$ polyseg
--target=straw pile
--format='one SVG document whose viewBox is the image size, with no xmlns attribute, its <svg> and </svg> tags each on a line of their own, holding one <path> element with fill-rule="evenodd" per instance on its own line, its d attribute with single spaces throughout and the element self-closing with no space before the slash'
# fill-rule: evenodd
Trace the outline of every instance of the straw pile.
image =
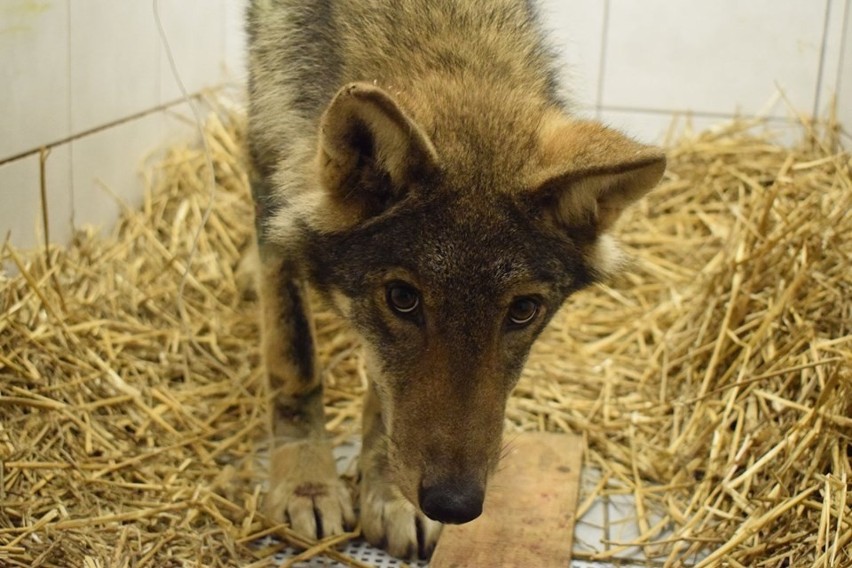
<svg viewBox="0 0 852 568">
<path fill-rule="evenodd" d="M 697 558 L 703 566 L 852 566 L 852 299 L 852 187 L 849 156 L 832 139 L 809 136 L 795 149 L 778 146 L 741 123 L 685 139 L 670 150 L 670 169 L 662 186 L 622 222 L 621 231 L 635 262 L 623 277 L 573 298 L 535 348 L 508 413 L 508 430 L 581 431 L 587 443 L 586 463 L 601 469 L 603 477 L 581 506 L 581 515 L 596 495 L 629 492 L 637 499 L 639 539 L 632 543 L 605 543 L 591 558 L 613 558 L 627 545 L 640 545 L 648 557 L 676 567 Z M 238 284 L 240 255 L 250 241 L 251 214 L 243 156 L 241 121 L 221 112 L 205 124 L 218 184 L 215 203 L 191 259 L 192 243 L 209 199 L 205 154 L 197 147 L 174 148 L 148 175 L 149 190 L 141 211 L 127 210 L 113 236 L 79 233 L 70 247 L 23 253 L 5 244 L 0 262 L 16 265 L 19 275 L 0 277 L 0 566 L 266 566 L 277 548 L 254 546 L 260 536 L 272 533 L 289 542 L 308 545 L 258 512 L 264 473 L 256 458 L 266 450 L 266 392 L 260 371 L 253 301 Z M 360 395 L 366 380 L 356 344 L 339 321 L 324 311 L 318 314 L 321 352 L 328 381 L 329 428 L 340 439 L 357 432 Z M 331 548 L 309 551 L 359 566 Z M 186 266 L 182 305 L 176 301 Z"/>
</svg>

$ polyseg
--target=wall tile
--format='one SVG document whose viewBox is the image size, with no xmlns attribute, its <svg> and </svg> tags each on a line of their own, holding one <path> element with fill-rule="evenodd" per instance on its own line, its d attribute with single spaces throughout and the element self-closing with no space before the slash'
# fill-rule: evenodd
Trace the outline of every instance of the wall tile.
<svg viewBox="0 0 852 568">
<path fill-rule="evenodd" d="M 120 202 L 134 208 L 141 204 L 143 189 L 141 174 L 145 160 L 161 147 L 163 136 L 163 116 L 160 111 L 95 133 L 72 142 L 72 153 L 73 167 L 72 178 L 74 198 L 73 202 L 75 226 L 92 225 L 109 229 L 122 212 Z"/>
<path fill-rule="evenodd" d="M 679 113 L 630 111 L 602 109 L 600 119 L 607 125 L 613 127 L 644 143 L 668 146 L 677 142 L 680 138 L 727 125 L 734 117 L 698 115 Z M 766 123 L 755 127 L 754 133 L 766 133 L 781 144 L 796 144 L 803 136 L 803 129 L 797 121 L 784 118 L 768 119 Z"/>
<path fill-rule="evenodd" d="M 71 1 L 71 118 L 72 132 L 76 134 L 126 117 L 156 106 L 159 102 L 159 57 L 151 1 L 117 2 L 111 0 Z"/>
<path fill-rule="evenodd" d="M 843 45 L 839 63 L 838 96 L 837 95 L 838 107 L 838 118 L 848 136 L 852 136 L 852 0 L 848 0 L 846 9 Z"/>
<path fill-rule="evenodd" d="M 22 0 L 4 0 L 0 5 L 0 104 L 0 159 L 14 155 L 69 136 L 68 71 L 69 67 L 68 46 L 68 7 L 65 1 L 35 3 Z"/>
<path fill-rule="evenodd" d="M 50 233 L 50 242 L 62 244 L 69 242 L 73 232 L 72 222 L 73 214 L 73 207 L 71 187 L 71 144 L 67 143 L 51 149 L 45 165 L 45 186 L 48 197 L 48 206 Z"/>
<path fill-rule="evenodd" d="M 224 0 L 225 26 L 224 62 L 226 79 L 230 81 L 244 86 L 247 76 L 247 38 L 245 28 L 245 14 L 248 0 Z"/>
<path fill-rule="evenodd" d="M 19 248 L 32 248 L 44 244 L 44 233 L 42 215 L 39 156 L 31 155 L 0 166 L 0 241 L 4 241 L 8 232 L 12 244 Z M 69 188 L 69 153 L 67 144 L 50 150 L 45 163 L 45 187 L 48 200 L 48 216 L 51 242 L 66 243 L 71 235 L 71 202 Z"/>
<path fill-rule="evenodd" d="M 726 119 L 718 117 L 698 117 L 690 115 L 658 112 L 627 111 L 603 109 L 600 114 L 600 119 L 604 124 L 617 129 L 643 143 L 661 145 L 676 141 L 679 137 L 688 132 L 697 132 L 715 126 Z"/>
<path fill-rule="evenodd" d="M 39 190 L 39 162 L 37 156 L 29 156 L 0 166 L 0 241 L 5 241 L 7 233 L 11 233 L 11 241 L 16 247 L 29 248 L 36 246 L 41 240 L 42 231 L 36 228 L 41 227 L 41 212 Z"/>
<path fill-rule="evenodd" d="M 785 91 L 794 108 L 810 112 L 814 106 L 826 6 L 826 0 L 803 1 L 799 0 L 720 0 L 716 2 L 685 0 L 676 3 L 665 0 L 647 0 L 640 2 L 625 0 L 610 0 L 609 18 L 602 100 L 605 106 L 629 109 L 659 109 L 705 113 L 756 113 L 776 90 L 776 84 Z M 772 112 L 776 116 L 787 116 L 785 106 L 779 103 Z"/>
<path fill-rule="evenodd" d="M 596 107 L 599 103 L 597 95 L 603 42 L 604 10 L 604 3 L 599 0 L 544 0 L 541 5 L 542 20 L 552 39 L 552 43 L 559 52 L 563 78 L 571 99 L 576 105 Z"/>
<path fill-rule="evenodd" d="M 225 34 L 225 7 L 222 0 L 159 0 L 160 14 L 164 31 L 181 80 L 190 95 L 206 87 L 216 86 L 222 82 L 224 74 Z M 169 63 L 166 49 L 158 40 L 161 65 L 160 76 L 161 80 L 160 101 L 164 103 L 174 102 L 182 96 Z"/>
<path fill-rule="evenodd" d="M 829 0 L 823 48 L 823 57 L 821 67 L 820 81 L 817 102 L 813 113 L 818 116 L 824 116 L 831 110 L 830 106 L 836 98 L 841 69 L 842 56 L 845 25 L 848 16 L 847 11 L 850 0 Z"/>
</svg>

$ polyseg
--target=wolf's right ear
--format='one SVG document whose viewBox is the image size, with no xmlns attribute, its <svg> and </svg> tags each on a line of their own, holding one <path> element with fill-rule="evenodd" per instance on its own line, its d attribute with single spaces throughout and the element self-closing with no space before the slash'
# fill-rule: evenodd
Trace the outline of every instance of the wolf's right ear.
<svg viewBox="0 0 852 568">
<path fill-rule="evenodd" d="M 558 119 L 545 124 L 541 131 L 541 144 L 542 160 L 539 171 L 529 181 L 535 200 L 556 226 L 576 236 L 594 239 L 608 231 L 627 206 L 640 198 L 658 184 L 666 168 L 666 155 L 658 148 L 642 144 L 616 131 L 595 122 Z"/>
<path fill-rule="evenodd" d="M 434 147 L 425 132 L 401 109 L 390 95 L 378 87 L 364 83 L 352 83 L 339 90 L 322 116 L 319 138 L 318 165 L 321 184 L 328 193 L 332 205 L 351 223 L 376 215 L 401 198 L 404 190 L 412 181 L 425 178 L 437 169 L 438 157 Z"/>
</svg>

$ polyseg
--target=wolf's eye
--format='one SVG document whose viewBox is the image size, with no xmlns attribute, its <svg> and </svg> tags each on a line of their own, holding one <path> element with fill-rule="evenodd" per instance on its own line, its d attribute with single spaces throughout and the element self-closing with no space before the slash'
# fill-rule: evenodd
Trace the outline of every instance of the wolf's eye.
<svg viewBox="0 0 852 568">
<path fill-rule="evenodd" d="M 521 297 L 516 299 L 509 305 L 508 316 L 510 325 L 514 327 L 522 327 L 532 322 L 538 313 L 539 309 L 539 305 L 537 301 L 531 298 L 525 297 Z"/>
<path fill-rule="evenodd" d="M 420 301 L 419 295 L 416 289 L 406 284 L 397 282 L 390 284 L 387 288 L 386 296 L 389 306 L 398 313 L 404 315 L 411 314 L 418 308 Z"/>
</svg>

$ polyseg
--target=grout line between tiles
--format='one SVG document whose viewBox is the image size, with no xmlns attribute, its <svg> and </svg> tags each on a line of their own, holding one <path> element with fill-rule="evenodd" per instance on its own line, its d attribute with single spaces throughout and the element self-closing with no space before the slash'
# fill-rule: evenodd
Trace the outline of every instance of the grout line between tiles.
<svg viewBox="0 0 852 568">
<path fill-rule="evenodd" d="M 843 21 L 839 51 L 839 59 L 835 84 L 838 91 L 835 95 L 839 94 L 839 90 L 841 85 L 842 73 L 844 66 L 845 55 L 847 42 L 852 41 L 850 37 L 850 30 L 852 30 L 852 0 L 846 0 L 844 7 L 844 11 L 841 17 Z"/>
<path fill-rule="evenodd" d="M 601 34 L 601 47 L 598 72 L 598 79 L 596 92 L 595 111 L 596 118 L 600 120 L 600 116 L 602 109 L 602 101 L 604 82 L 604 75 L 606 67 L 605 63 L 607 55 L 608 39 L 609 13 L 610 0 L 605 0 L 603 7 L 603 24 Z"/>
<path fill-rule="evenodd" d="M 161 40 L 160 40 L 157 28 L 157 12 L 159 0 L 151 0 L 151 14 L 152 28 L 150 33 L 154 36 L 155 44 L 157 46 L 155 68 L 155 77 L 157 97 L 158 102 L 163 100 L 163 80 L 162 76 L 163 72 L 162 67 L 163 52 L 165 49 Z"/>
<path fill-rule="evenodd" d="M 603 524 L 604 534 L 604 550 L 609 551 L 611 547 L 610 544 L 612 540 L 610 529 L 611 525 L 610 513 L 611 503 L 609 494 L 605 493 L 602 497 L 604 504 L 603 514 L 604 520 Z"/>
<path fill-rule="evenodd" d="M 822 37 L 818 62 L 817 68 L 816 85 L 815 89 L 812 115 L 815 119 L 818 115 L 822 87 L 826 53 L 829 30 L 829 26 L 831 11 L 831 0 L 825 0 L 825 11 L 823 24 Z"/>
<path fill-rule="evenodd" d="M 71 0 L 66 0 L 66 22 L 67 30 L 66 39 L 67 43 L 66 48 L 67 64 L 66 68 L 67 88 L 67 94 L 66 98 L 67 108 L 67 131 L 69 135 L 69 142 L 72 131 L 73 90 L 72 81 L 72 33 L 71 22 L 72 18 L 71 13 L 72 8 L 71 4 Z M 69 217 L 68 221 L 72 230 L 76 230 L 75 217 L 75 210 L 74 163 L 74 144 L 68 144 L 68 154 L 67 181 L 70 197 Z M 60 142 L 54 145 L 49 145 L 43 148 L 48 150 L 63 142 Z M 46 186 L 46 179 L 40 182 Z M 6 160 L 0 160 L 1 165 Z M 43 149 L 38 150 L 40 153 Z"/>
<path fill-rule="evenodd" d="M 836 91 L 834 99 L 835 113 L 838 109 L 841 84 L 845 60 L 847 42 L 852 42 L 852 0 L 846 0 L 844 7 L 844 13 L 842 14 L 843 24 L 841 33 L 840 50 L 836 81 Z M 841 134 L 848 139 L 852 139 L 852 124 L 840 124 Z M 852 78 L 849 78 L 849 84 L 852 85 Z M 852 70 L 846 72 L 852 74 Z"/>
</svg>

